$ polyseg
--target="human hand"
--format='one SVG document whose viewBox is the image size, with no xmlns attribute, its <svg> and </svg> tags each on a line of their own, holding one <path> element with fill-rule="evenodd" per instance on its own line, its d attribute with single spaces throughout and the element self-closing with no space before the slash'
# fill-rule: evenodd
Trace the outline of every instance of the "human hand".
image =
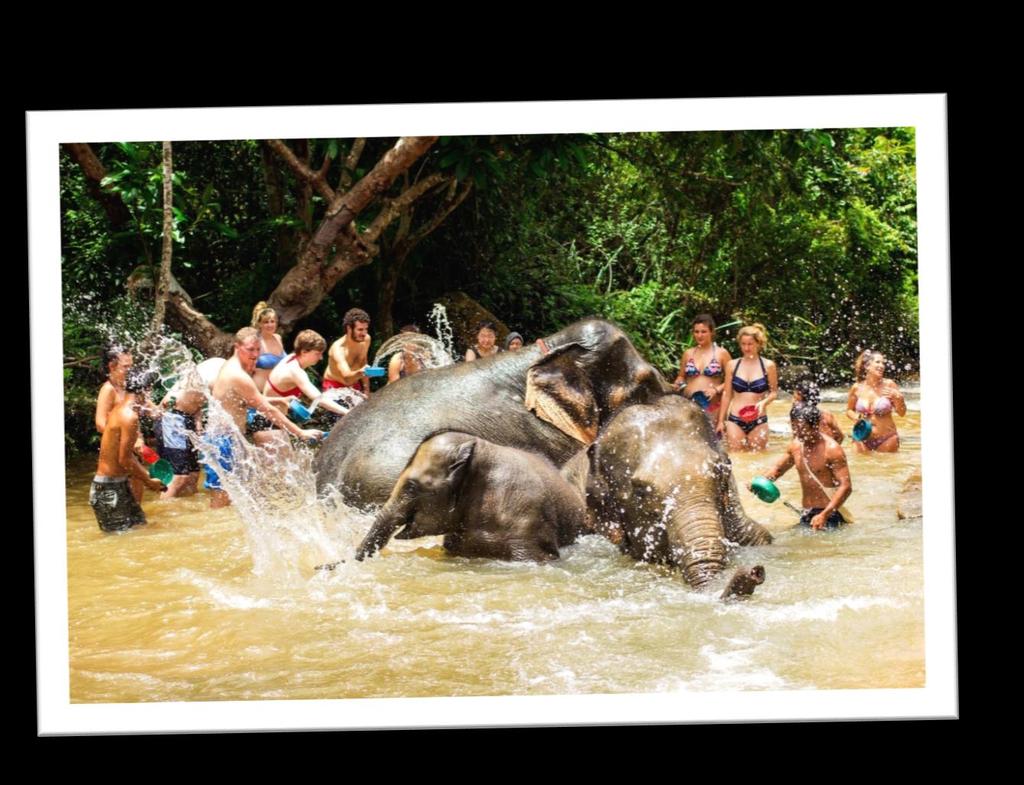
<svg viewBox="0 0 1024 785">
<path fill-rule="evenodd" d="M 162 491 L 166 489 L 166 487 L 161 481 L 153 477 L 149 477 L 144 480 L 144 485 L 149 489 L 155 491 Z"/>
<path fill-rule="evenodd" d="M 320 440 L 322 438 L 326 436 L 326 432 L 316 429 L 301 429 L 301 438 L 308 443 L 313 444 Z"/>
<path fill-rule="evenodd" d="M 823 511 L 811 518 L 811 525 L 812 529 L 816 530 L 820 530 L 826 527 L 826 517 Z"/>
</svg>

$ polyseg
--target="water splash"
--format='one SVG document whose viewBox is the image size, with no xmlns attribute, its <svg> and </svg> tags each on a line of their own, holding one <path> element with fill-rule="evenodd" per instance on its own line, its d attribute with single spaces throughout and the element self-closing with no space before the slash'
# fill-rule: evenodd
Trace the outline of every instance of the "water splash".
<svg viewBox="0 0 1024 785">
<path fill-rule="evenodd" d="M 454 334 L 445 307 L 439 303 L 434 303 L 432 310 L 428 317 L 440 342 L 442 343 L 449 357 L 456 357 L 454 345 Z"/>
<path fill-rule="evenodd" d="M 400 333 L 386 340 L 379 349 L 374 357 L 373 364 L 378 367 L 384 367 L 381 361 L 398 352 L 404 352 L 424 369 L 436 368 L 454 364 L 453 356 L 442 341 L 421 333 Z"/>
</svg>

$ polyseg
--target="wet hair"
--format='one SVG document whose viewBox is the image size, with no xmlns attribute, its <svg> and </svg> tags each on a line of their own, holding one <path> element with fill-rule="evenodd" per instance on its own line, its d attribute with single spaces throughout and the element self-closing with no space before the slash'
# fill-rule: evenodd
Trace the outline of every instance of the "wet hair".
<svg viewBox="0 0 1024 785">
<path fill-rule="evenodd" d="M 520 333 L 513 331 L 506 336 L 504 344 L 505 349 L 508 350 L 513 340 L 518 339 L 521 344 L 525 344 L 525 341 Z"/>
<path fill-rule="evenodd" d="M 766 348 L 768 340 L 766 331 L 763 325 L 755 323 L 743 327 L 737 332 L 736 339 L 737 345 L 739 345 L 741 338 L 748 335 L 754 338 L 761 352 Z"/>
<path fill-rule="evenodd" d="M 409 323 L 401 327 L 399 331 L 401 333 L 420 333 L 421 331 L 418 325 L 414 323 Z"/>
<path fill-rule="evenodd" d="M 153 370 L 141 370 L 131 371 L 127 374 L 125 382 L 125 393 L 141 393 L 153 387 L 160 378 L 160 374 Z"/>
<path fill-rule="evenodd" d="M 296 354 L 306 351 L 324 351 L 326 348 L 326 341 L 320 334 L 312 330 L 307 329 L 298 333 L 295 337 L 293 346 Z"/>
<path fill-rule="evenodd" d="M 240 345 L 252 339 L 259 339 L 259 331 L 254 327 L 242 327 L 235 333 L 234 342 L 236 345 Z"/>
<path fill-rule="evenodd" d="M 862 352 L 858 357 L 854 365 L 855 377 L 858 382 L 862 381 L 866 378 L 867 372 L 867 365 L 876 357 L 880 358 L 884 361 L 884 355 L 880 352 L 868 349 Z"/>
<path fill-rule="evenodd" d="M 715 333 L 716 327 L 715 321 L 711 314 L 703 313 L 694 317 L 691 323 L 691 329 L 697 325 L 702 324 L 706 325 L 713 334 Z"/>
<path fill-rule="evenodd" d="M 817 405 L 820 400 L 820 390 L 819 386 L 813 377 L 803 377 L 797 381 L 794 387 L 794 391 L 800 393 L 803 400 L 802 402 L 808 403 L 812 405 Z"/>
<path fill-rule="evenodd" d="M 122 344 L 111 343 L 105 346 L 102 353 L 103 369 L 109 373 L 111 363 L 116 363 L 120 357 L 126 354 L 131 354 L 131 350 Z"/>
<path fill-rule="evenodd" d="M 351 308 L 344 314 L 343 321 L 343 328 L 347 331 L 350 326 L 354 326 L 358 322 L 364 322 L 369 324 L 371 320 L 369 314 L 364 310 L 357 308 Z"/>
<path fill-rule="evenodd" d="M 479 322 L 477 326 L 476 332 L 478 335 L 480 331 L 484 329 L 489 329 L 496 333 L 497 329 L 496 324 L 492 321 L 488 320 L 484 320 Z"/>
<path fill-rule="evenodd" d="M 251 326 L 257 329 L 260 324 L 268 319 L 277 317 L 276 311 L 268 306 L 267 302 L 261 301 L 253 308 Z"/>
<path fill-rule="evenodd" d="M 801 421 L 816 429 L 819 425 L 821 421 L 821 412 L 815 405 L 804 403 L 797 403 L 791 408 L 790 415 L 791 422 Z"/>
</svg>

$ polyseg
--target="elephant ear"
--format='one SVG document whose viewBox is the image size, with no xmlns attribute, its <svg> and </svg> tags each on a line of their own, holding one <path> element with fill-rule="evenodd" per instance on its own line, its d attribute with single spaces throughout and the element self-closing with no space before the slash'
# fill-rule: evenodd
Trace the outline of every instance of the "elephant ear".
<svg viewBox="0 0 1024 785">
<path fill-rule="evenodd" d="M 446 480 L 455 492 L 458 490 L 466 476 L 474 451 L 476 444 L 476 439 L 469 439 L 461 444 L 452 451 L 451 461 L 448 466 L 448 470 Z"/>
<path fill-rule="evenodd" d="M 599 410 L 592 384 L 578 361 L 585 349 L 578 344 L 572 343 L 557 348 L 534 363 L 528 371 L 525 397 L 524 401 L 526 408 L 564 433 L 585 444 L 590 444 L 596 439 L 599 422 Z"/>
</svg>

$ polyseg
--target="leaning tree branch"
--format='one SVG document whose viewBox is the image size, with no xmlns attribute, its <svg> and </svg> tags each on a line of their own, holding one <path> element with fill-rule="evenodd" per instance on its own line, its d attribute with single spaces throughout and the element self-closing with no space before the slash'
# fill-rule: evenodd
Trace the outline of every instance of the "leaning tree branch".
<svg viewBox="0 0 1024 785">
<path fill-rule="evenodd" d="M 339 179 L 337 191 L 347 191 L 352 183 L 352 175 L 364 150 L 366 143 L 366 138 L 356 138 L 344 163 Z"/>
<path fill-rule="evenodd" d="M 100 184 L 107 175 L 106 169 L 89 144 L 65 143 L 63 147 L 80 167 L 86 179 L 87 187 L 91 195 L 103 208 L 112 225 L 116 228 L 120 228 L 132 221 L 130 211 L 118 194 L 104 188 Z"/>
<path fill-rule="evenodd" d="M 290 147 L 281 140 L 273 139 L 265 142 L 300 179 L 314 188 L 328 203 L 332 203 L 336 200 L 338 195 L 327 183 L 325 179 L 326 169 L 319 171 L 314 171 L 297 157 Z"/>
<path fill-rule="evenodd" d="M 472 181 L 466 181 L 456 194 L 449 193 L 449 197 L 439 207 L 431 218 L 401 242 L 396 249 L 396 254 L 407 255 L 411 249 L 436 230 L 448 217 L 467 198 L 473 187 Z M 456 183 L 453 178 L 452 185 Z"/>
<path fill-rule="evenodd" d="M 376 241 L 384 230 L 407 208 L 432 189 L 453 178 L 435 173 L 407 189 L 397 197 L 386 202 L 378 215 L 370 225 L 360 236 L 363 241 L 371 243 Z"/>
</svg>

